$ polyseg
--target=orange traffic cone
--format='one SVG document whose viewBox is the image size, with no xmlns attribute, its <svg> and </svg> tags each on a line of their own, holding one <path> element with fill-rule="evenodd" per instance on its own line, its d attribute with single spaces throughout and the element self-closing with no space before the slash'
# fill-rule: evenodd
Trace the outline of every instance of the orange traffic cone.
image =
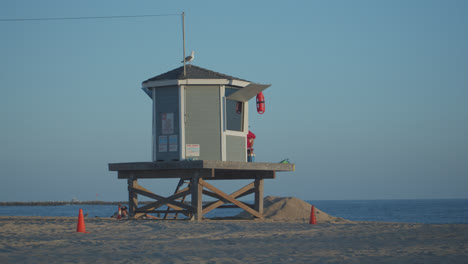
<svg viewBox="0 0 468 264">
<path fill-rule="evenodd" d="M 90 232 L 86 232 L 85 228 L 85 224 L 84 220 L 83 211 L 82 209 L 79 209 L 78 223 L 77 228 L 77 232 L 85 233 L 89 233 Z"/>
<path fill-rule="evenodd" d="M 310 220 L 309 224 L 316 224 L 315 209 L 314 205 L 313 204 L 311 208 L 311 213 Z"/>
</svg>

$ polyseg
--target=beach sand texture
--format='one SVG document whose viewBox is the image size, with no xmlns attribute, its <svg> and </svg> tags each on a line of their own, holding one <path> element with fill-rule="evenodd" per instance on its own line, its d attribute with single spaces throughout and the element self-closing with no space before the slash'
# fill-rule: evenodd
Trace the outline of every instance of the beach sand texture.
<svg viewBox="0 0 468 264">
<path fill-rule="evenodd" d="M 318 217 L 318 225 L 308 225 L 308 219 L 295 220 L 283 219 L 249 220 L 207 220 L 200 222 L 184 221 L 132 220 L 118 220 L 107 218 L 86 218 L 86 228 L 89 234 L 76 233 L 77 217 L 22 217 L 0 216 L 0 263 L 205 263 L 468 263 L 468 224 L 414 224 L 400 223 L 354 222 L 343 220 L 324 222 L 327 218 L 325 213 L 321 212 L 323 219 Z M 282 215 L 281 210 L 289 210 L 287 204 L 291 203 L 297 205 L 297 201 L 285 198 L 277 200 L 284 206 L 278 206 L 276 215 Z M 267 205 L 265 211 L 269 210 Z"/>
</svg>

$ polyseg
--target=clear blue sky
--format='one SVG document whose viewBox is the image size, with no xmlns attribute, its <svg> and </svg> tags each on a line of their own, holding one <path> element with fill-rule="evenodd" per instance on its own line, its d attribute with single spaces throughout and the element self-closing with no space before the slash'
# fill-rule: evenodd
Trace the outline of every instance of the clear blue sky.
<svg viewBox="0 0 468 264">
<path fill-rule="evenodd" d="M 255 82 L 273 84 L 265 93 L 267 102 L 265 115 L 257 115 L 251 102 L 250 120 L 251 130 L 257 134 L 256 153 L 258 161 L 277 162 L 288 156 L 296 165 L 296 173 L 278 173 L 277 179 L 266 181 L 265 195 L 294 196 L 304 199 L 393 199 L 416 198 L 468 198 L 468 1 L 397 0 L 393 1 L 183 1 L 0 1 L 0 18 L 32 18 L 186 13 L 186 35 L 187 51 L 196 50 L 195 65 Z M 176 16 L 134 19 L 0 22 L 0 201 L 69 200 L 73 197 L 86 200 L 121 200 L 127 200 L 126 182 L 107 170 L 107 164 L 113 162 L 146 161 L 151 160 L 151 101 L 140 89 L 142 81 L 180 66 L 182 55 L 181 17 Z M 174 181 L 152 181 L 142 183 L 157 193 L 169 195 L 175 187 Z M 223 188 L 233 188 L 240 183 L 222 182 Z"/>
</svg>

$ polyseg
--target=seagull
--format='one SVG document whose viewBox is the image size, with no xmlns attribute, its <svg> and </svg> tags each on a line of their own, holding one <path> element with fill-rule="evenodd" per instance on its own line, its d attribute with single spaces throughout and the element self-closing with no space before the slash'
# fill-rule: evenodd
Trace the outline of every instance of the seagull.
<svg viewBox="0 0 468 264">
<path fill-rule="evenodd" d="M 184 59 L 185 60 L 180 62 L 183 63 L 184 61 L 187 62 L 191 62 L 194 58 L 194 53 L 196 52 L 192 51 L 191 53 L 192 54 L 188 56 Z"/>
</svg>

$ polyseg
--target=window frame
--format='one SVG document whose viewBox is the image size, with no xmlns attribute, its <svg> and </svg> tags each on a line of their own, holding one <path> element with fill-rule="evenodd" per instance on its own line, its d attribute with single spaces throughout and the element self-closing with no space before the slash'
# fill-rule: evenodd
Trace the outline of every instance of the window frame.
<svg viewBox="0 0 468 264">
<path fill-rule="evenodd" d="M 225 134 L 231 136 L 236 136 L 245 137 L 247 133 L 248 129 L 248 102 L 238 101 L 231 100 L 231 101 L 236 102 L 241 102 L 243 107 L 242 112 L 242 130 L 238 131 L 234 130 L 228 130 L 227 127 L 227 100 L 226 91 L 228 89 L 240 89 L 242 88 L 237 88 L 226 86 L 224 87 L 223 104 L 223 129 Z"/>
</svg>

